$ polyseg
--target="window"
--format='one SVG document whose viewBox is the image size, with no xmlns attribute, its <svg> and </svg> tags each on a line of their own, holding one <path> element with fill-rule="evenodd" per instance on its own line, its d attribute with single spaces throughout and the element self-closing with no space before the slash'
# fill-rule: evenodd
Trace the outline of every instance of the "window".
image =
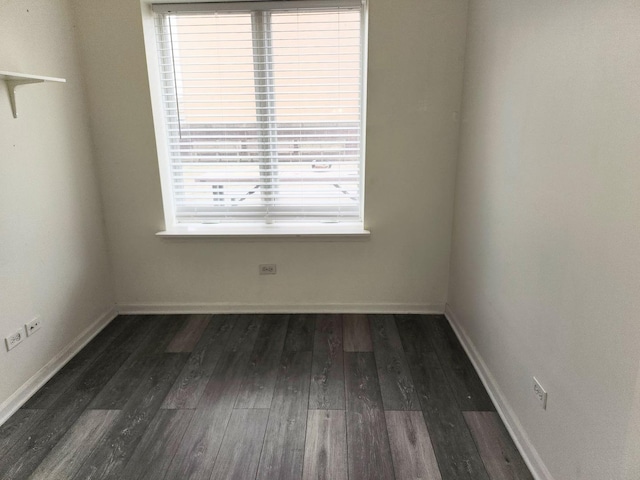
<svg viewBox="0 0 640 480">
<path fill-rule="evenodd" d="M 363 66 L 364 62 L 363 7 L 360 1 L 290 0 L 281 2 L 153 4 L 163 124 L 164 140 L 165 157 L 161 164 L 162 185 L 168 228 L 212 224 L 363 224 Z"/>
</svg>

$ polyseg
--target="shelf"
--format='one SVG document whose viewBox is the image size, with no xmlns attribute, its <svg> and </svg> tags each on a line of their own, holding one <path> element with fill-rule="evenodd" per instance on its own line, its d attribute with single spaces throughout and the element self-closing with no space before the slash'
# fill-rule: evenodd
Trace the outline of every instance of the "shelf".
<svg viewBox="0 0 640 480">
<path fill-rule="evenodd" d="M 47 82 L 56 82 L 63 83 L 67 81 L 62 78 L 51 77 L 36 75 L 24 74 L 12 72 L 0 71 L 0 79 L 6 83 L 8 88 L 13 117 L 17 119 L 17 109 L 15 91 L 18 86 L 29 84 Z"/>
</svg>

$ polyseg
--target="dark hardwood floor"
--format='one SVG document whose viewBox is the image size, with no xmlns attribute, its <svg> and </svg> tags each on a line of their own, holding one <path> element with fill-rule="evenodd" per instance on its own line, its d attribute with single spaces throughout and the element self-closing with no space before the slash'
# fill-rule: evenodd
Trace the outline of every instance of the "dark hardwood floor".
<svg viewBox="0 0 640 480">
<path fill-rule="evenodd" d="M 450 480 L 514 480 L 533 479 L 509 436 L 469 360 L 445 318 L 439 315 L 180 315 L 118 316 L 0 428 L 0 475 L 1 479 L 84 480 L 91 479 L 158 480 L 261 479 L 396 480 L 415 479 Z"/>
</svg>

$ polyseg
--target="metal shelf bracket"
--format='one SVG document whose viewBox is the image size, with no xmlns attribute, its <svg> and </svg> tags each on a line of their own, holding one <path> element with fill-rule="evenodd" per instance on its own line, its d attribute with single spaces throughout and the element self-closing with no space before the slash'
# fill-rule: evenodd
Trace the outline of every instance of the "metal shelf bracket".
<svg viewBox="0 0 640 480">
<path fill-rule="evenodd" d="M 11 72 L 0 71 L 0 80 L 2 80 L 6 83 L 8 90 L 11 107 L 14 118 L 17 118 L 16 88 L 23 85 L 47 82 L 58 82 L 62 83 L 67 81 L 62 78 L 50 77 L 17 73 Z"/>
</svg>

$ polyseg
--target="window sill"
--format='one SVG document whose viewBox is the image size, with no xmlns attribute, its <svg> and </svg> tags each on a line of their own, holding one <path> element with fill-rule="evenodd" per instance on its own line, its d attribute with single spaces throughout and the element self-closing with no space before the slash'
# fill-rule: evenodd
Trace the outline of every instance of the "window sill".
<svg viewBox="0 0 640 480">
<path fill-rule="evenodd" d="M 365 230 L 363 224 L 339 225 L 298 224 L 300 225 L 228 225 L 194 226 L 183 226 L 175 227 L 156 233 L 157 236 L 165 238 L 228 238 L 232 237 L 253 238 L 324 238 L 328 239 L 351 238 L 367 238 L 371 235 L 369 230 Z"/>
</svg>

